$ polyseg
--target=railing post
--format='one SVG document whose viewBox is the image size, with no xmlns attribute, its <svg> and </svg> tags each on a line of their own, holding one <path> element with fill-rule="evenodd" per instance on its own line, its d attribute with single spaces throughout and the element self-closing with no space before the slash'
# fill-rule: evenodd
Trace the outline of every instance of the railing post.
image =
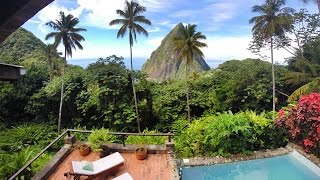
<svg viewBox="0 0 320 180">
<path fill-rule="evenodd" d="M 69 130 L 65 130 L 67 131 L 67 135 L 64 139 L 65 144 L 69 144 L 73 145 L 76 141 L 76 137 L 75 136 L 71 134 L 70 130 L 68 129 Z"/>
<path fill-rule="evenodd" d="M 122 142 L 124 148 L 125 146 L 125 135 L 121 135 L 121 138 Z"/>
<path fill-rule="evenodd" d="M 168 142 L 171 142 L 171 135 L 168 135 Z"/>
</svg>

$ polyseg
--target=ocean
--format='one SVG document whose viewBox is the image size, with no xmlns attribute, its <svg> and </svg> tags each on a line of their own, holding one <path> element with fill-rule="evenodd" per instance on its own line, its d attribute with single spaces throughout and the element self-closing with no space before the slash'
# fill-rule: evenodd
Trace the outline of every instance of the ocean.
<svg viewBox="0 0 320 180">
<path fill-rule="evenodd" d="M 89 64 L 94 63 L 99 59 L 97 58 L 87 58 L 85 59 L 71 59 L 67 60 L 69 64 L 78 65 L 84 68 L 86 68 Z M 141 70 L 142 66 L 147 60 L 149 58 L 133 57 L 133 69 L 136 70 Z M 217 65 L 224 63 L 225 61 L 226 60 L 221 60 L 207 59 L 206 61 L 208 65 L 212 68 L 215 68 L 219 66 Z M 129 69 L 130 67 L 130 58 L 128 57 L 129 58 L 124 58 L 124 62 L 126 67 Z"/>
</svg>

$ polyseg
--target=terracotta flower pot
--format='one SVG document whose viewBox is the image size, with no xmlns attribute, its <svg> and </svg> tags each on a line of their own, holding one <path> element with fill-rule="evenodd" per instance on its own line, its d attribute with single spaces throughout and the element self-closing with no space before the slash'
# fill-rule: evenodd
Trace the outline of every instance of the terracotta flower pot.
<svg viewBox="0 0 320 180">
<path fill-rule="evenodd" d="M 89 154 L 90 152 L 90 147 L 88 145 L 84 144 L 80 145 L 78 149 L 79 149 L 79 152 L 81 156 L 85 156 Z"/>
<path fill-rule="evenodd" d="M 147 149 L 144 147 L 140 147 L 136 149 L 136 153 L 134 154 L 136 154 L 136 158 L 139 160 L 144 160 L 147 156 Z"/>
</svg>

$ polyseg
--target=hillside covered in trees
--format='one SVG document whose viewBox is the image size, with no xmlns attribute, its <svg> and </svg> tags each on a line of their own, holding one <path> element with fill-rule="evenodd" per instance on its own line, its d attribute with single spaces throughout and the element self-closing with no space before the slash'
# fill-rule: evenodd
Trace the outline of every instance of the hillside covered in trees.
<svg viewBox="0 0 320 180">
<path fill-rule="evenodd" d="M 1 62 L 23 65 L 27 69 L 27 73 L 19 82 L 0 82 L 0 95 L 1 125 L 5 127 L 26 122 L 45 122 L 55 124 L 58 112 L 60 83 L 60 68 L 63 61 L 58 55 L 48 58 L 45 44 L 29 32 L 21 28 L 7 39 L 0 47 L 1 57 Z M 63 118 L 62 127 L 69 128 L 77 126 L 96 127 L 107 127 L 119 131 L 137 131 L 134 122 L 135 117 L 132 91 L 130 87 L 130 81 L 129 71 L 124 65 L 122 57 L 112 56 L 98 59 L 96 63 L 91 64 L 85 69 L 78 66 L 68 65 L 65 76 L 66 82 L 65 106 L 63 108 Z M 259 112 L 272 110 L 272 93 L 270 63 L 256 59 L 246 59 L 241 61 L 237 60 L 226 61 L 217 68 L 208 71 L 190 74 L 189 78 L 190 84 L 190 104 L 192 117 L 197 118 L 209 113 L 221 112 L 230 110 L 234 113 L 250 109 Z M 135 74 L 139 78 L 136 82 L 139 107 L 143 127 L 153 128 L 163 131 L 170 131 L 171 124 L 178 119 L 186 117 L 185 109 L 184 82 L 177 80 L 165 81 L 161 83 L 148 82 L 146 75 L 136 70 Z M 318 69 L 304 68 L 296 65 L 296 58 L 288 59 L 288 66 L 276 66 L 277 102 L 277 109 L 285 105 L 289 95 L 299 87 L 312 81 L 319 73 Z M 319 39 L 305 45 L 305 53 L 313 67 L 318 67 L 317 55 Z M 295 74 L 305 75 L 310 78 L 301 79 L 293 78 Z"/>
</svg>

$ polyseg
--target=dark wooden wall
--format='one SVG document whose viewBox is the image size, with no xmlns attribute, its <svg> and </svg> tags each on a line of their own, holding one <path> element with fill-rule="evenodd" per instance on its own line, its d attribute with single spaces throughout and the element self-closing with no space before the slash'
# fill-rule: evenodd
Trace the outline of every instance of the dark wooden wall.
<svg viewBox="0 0 320 180">
<path fill-rule="evenodd" d="M 9 80 L 18 80 L 22 77 L 20 75 L 20 69 L 22 68 L 13 66 L 5 65 L 0 64 L 0 81 Z"/>
</svg>

